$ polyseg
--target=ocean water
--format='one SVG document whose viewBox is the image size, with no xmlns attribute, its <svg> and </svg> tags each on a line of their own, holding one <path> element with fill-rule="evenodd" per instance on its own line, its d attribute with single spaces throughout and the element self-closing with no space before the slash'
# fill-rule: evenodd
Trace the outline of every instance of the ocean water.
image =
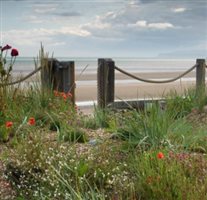
<svg viewBox="0 0 207 200">
<path fill-rule="evenodd" d="M 179 72 L 184 71 L 188 69 L 193 66 L 196 62 L 196 60 L 190 59 L 154 59 L 128 58 L 113 58 L 114 62 L 115 60 L 115 65 L 121 68 L 130 72 Z M 75 61 L 75 69 L 77 74 L 81 72 L 85 67 L 87 64 L 88 66 L 84 73 L 94 74 L 97 73 L 97 69 L 98 65 L 97 58 L 57 58 L 58 60 L 63 61 Z M 34 58 L 28 57 L 17 57 L 16 61 L 13 68 L 13 72 L 16 73 L 20 72 L 23 73 L 32 71 L 35 67 L 34 60 Z"/>
</svg>

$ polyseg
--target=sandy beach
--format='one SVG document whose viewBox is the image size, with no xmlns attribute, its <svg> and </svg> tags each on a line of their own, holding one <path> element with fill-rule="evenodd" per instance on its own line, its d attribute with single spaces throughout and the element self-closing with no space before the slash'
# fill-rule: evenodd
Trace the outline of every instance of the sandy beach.
<svg viewBox="0 0 207 200">
<path fill-rule="evenodd" d="M 116 71 L 115 78 L 115 100 L 125 100 L 134 99 L 134 100 L 146 98 L 152 98 L 163 97 L 168 94 L 172 91 L 176 91 L 178 94 L 182 94 L 186 89 L 190 88 L 195 87 L 195 70 L 182 78 L 174 82 L 158 84 L 153 83 L 149 83 L 138 81 Z M 77 103 L 82 102 L 91 102 L 92 104 L 97 101 L 97 73 L 83 73 L 80 77 L 80 74 L 76 73 L 76 81 L 75 98 Z M 157 73 L 153 72 L 149 73 L 131 73 L 134 75 L 146 79 L 158 80 L 159 79 L 165 80 L 170 79 L 176 77 L 183 72 L 161 72 Z M 40 82 L 40 76 L 34 77 L 25 82 Z"/>
<path fill-rule="evenodd" d="M 171 91 L 176 91 L 181 94 L 185 89 L 195 87 L 195 81 L 177 80 L 179 81 L 169 83 L 161 84 L 156 84 L 141 82 L 132 79 L 120 73 L 116 73 L 116 79 L 119 82 L 115 86 L 115 99 L 131 99 L 148 98 L 163 97 Z M 97 83 L 89 84 L 91 83 L 84 82 L 84 84 L 77 84 L 76 89 L 76 102 L 83 101 L 97 101 Z M 167 73 L 161 72 L 163 73 L 133 73 L 133 74 L 146 79 L 156 79 L 160 78 L 163 79 L 167 79 L 172 78 L 177 76 L 182 73 L 180 72 Z M 77 82 L 93 80 L 96 80 L 96 74 L 84 74 L 76 77 Z M 195 78 L 195 72 L 191 72 L 183 78 Z"/>
</svg>

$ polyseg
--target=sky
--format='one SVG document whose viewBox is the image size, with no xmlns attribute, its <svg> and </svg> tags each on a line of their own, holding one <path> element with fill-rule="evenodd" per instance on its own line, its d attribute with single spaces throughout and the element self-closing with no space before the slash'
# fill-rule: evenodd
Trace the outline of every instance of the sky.
<svg viewBox="0 0 207 200">
<path fill-rule="evenodd" d="M 37 56 L 42 42 L 46 52 L 55 56 L 62 57 L 137 57 L 174 58 L 207 58 L 207 0 L 43 0 L 0 0 L 0 38 L 1 46 L 8 44 L 19 50 L 21 56 Z"/>
</svg>

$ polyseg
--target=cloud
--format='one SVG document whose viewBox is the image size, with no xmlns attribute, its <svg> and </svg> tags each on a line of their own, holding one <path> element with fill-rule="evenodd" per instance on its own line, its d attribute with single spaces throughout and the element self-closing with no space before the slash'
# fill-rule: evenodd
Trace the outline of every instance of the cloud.
<svg viewBox="0 0 207 200">
<path fill-rule="evenodd" d="M 102 30 L 103 29 L 110 28 L 111 26 L 111 24 L 109 23 L 103 22 L 103 17 L 99 16 L 96 16 L 95 20 L 91 22 L 87 23 L 81 26 L 83 27 L 83 28 L 91 30 L 92 29 L 98 29 Z"/>
<path fill-rule="evenodd" d="M 149 28 L 160 29 L 164 30 L 170 28 L 174 28 L 174 27 L 171 23 L 167 23 L 165 22 L 163 23 L 149 23 L 148 26 Z"/>
<path fill-rule="evenodd" d="M 139 7 L 139 3 L 141 2 L 138 1 L 132 0 L 128 2 L 128 5 L 132 7 Z"/>
<path fill-rule="evenodd" d="M 66 11 L 68 12 L 58 12 L 52 13 L 55 15 L 65 17 L 72 17 L 81 16 L 81 14 L 77 12 L 72 12 Z"/>
<path fill-rule="evenodd" d="M 136 24 L 135 24 L 128 25 L 133 27 L 133 26 L 137 27 L 135 26 L 142 27 L 147 27 L 147 22 L 143 20 L 141 21 L 137 21 Z"/>
<path fill-rule="evenodd" d="M 59 5 L 57 4 L 52 3 L 48 4 L 35 4 L 31 6 L 34 7 L 34 13 L 40 14 L 44 14 L 53 13 L 56 9 L 57 11 L 57 9 Z"/>
<path fill-rule="evenodd" d="M 53 42 L 55 43 L 51 43 L 50 46 L 62 46 L 66 45 L 66 42 Z"/>
<path fill-rule="evenodd" d="M 55 29 L 47 29 L 43 28 L 24 30 L 17 30 L 15 29 L 3 32 L 3 39 L 5 42 L 6 43 L 10 43 L 10 41 L 13 41 L 16 45 L 20 45 L 25 46 L 25 45 L 29 46 L 33 46 L 40 43 L 41 42 L 52 44 L 54 45 L 55 43 L 61 45 L 59 44 L 63 44 L 62 41 L 56 41 L 57 38 L 63 36 L 73 36 L 86 37 L 91 35 L 91 33 L 78 27 L 61 27 L 63 28 Z"/>
<path fill-rule="evenodd" d="M 63 27 L 57 30 L 54 30 L 58 33 L 60 34 L 64 34 L 68 35 L 66 34 L 73 35 L 82 37 L 86 37 L 91 35 L 91 33 L 89 31 L 85 30 L 80 27 Z"/>
<path fill-rule="evenodd" d="M 96 16 L 95 19 L 87 23 L 80 25 L 81 29 L 88 31 L 91 33 L 91 36 L 104 39 L 111 40 L 118 40 L 122 39 L 123 33 L 122 29 L 126 29 L 126 26 L 121 23 L 115 23 L 114 20 L 116 21 L 116 17 L 117 17 L 116 13 L 112 12 L 108 12 L 101 16 Z"/>
<path fill-rule="evenodd" d="M 176 13 L 181 13 L 186 11 L 187 9 L 183 7 L 179 7 L 181 8 L 173 8 L 172 11 Z"/>
<path fill-rule="evenodd" d="M 165 22 L 155 23 L 147 23 L 147 21 L 143 20 L 139 21 L 138 21 L 134 24 L 130 24 L 127 26 L 132 27 L 137 27 L 146 28 L 157 29 L 166 30 L 164 29 L 174 28 L 173 24 Z"/>
<path fill-rule="evenodd" d="M 34 23 L 38 24 L 43 23 L 43 20 L 39 19 L 38 17 L 34 15 L 30 15 L 30 16 L 25 17 L 25 21 L 29 22 L 30 23 Z"/>
<path fill-rule="evenodd" d="M 46 8 L 42 9 L 38 8 L 34 9 L 34 12 L 40 14 L 52 13 L 52 12 L 56 10 L 56 8 L 54 7 L 50 7 L 52 8 Z"/>
</svg>

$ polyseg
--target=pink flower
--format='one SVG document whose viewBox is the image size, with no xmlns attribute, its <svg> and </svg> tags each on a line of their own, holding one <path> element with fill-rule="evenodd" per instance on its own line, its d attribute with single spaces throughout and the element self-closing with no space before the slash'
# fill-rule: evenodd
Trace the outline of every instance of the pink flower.
<svg viewBox="0 0 207 200">
<path fill-rule="evenodd" d="M 2 48 L 1 51 L 4 52 L 2 51 L 6 50 L 13 48 L 11 46 L 7 44 L 7 45 Z"/>
<path fill-rule="evenodd" d="M 18 50 L 17 49 L 13 49 L 12 48 L 11 53 L 12 58 L 14 56 L 18 56 L 19 54 Z"/>
<path fill-rule="evenodd" d="M 160 151 L 157 155 L 158 160 L 159 159 L 163 159 L 164 158 L 164 154 L 161 152 Z"/>
</svg>

